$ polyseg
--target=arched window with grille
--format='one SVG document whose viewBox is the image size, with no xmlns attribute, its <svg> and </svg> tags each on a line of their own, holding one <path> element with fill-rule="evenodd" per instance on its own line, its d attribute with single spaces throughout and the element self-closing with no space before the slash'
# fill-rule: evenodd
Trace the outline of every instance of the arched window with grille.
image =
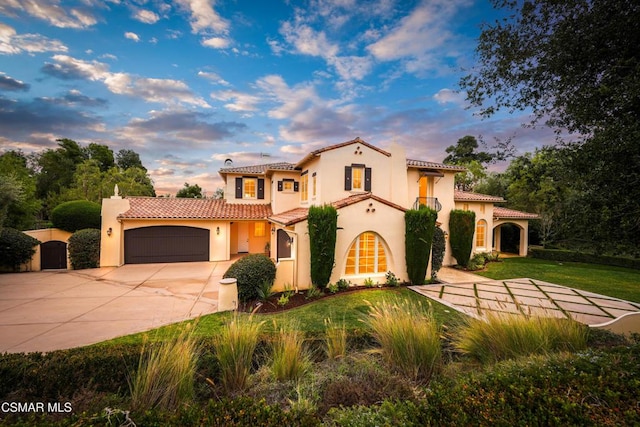
<svg viewBox="0 0 640 427">
<path fill-rule="evenodd" d="M 347 254 L 345 270 L 345 275 L 357 275 L 383 273 L 387 273 L 387 256 L 385 246 L 382 239 L 378 234 L 369 231 L 361 234 L 353 241 Z"/>
<path fill-rule="evenodd" d="M 476 229 L 476 248 L 482 249 L 486 249 L 486 237 L 487 223 L 486 221 L 481 219 L 477 222 Z"/>
</svg>

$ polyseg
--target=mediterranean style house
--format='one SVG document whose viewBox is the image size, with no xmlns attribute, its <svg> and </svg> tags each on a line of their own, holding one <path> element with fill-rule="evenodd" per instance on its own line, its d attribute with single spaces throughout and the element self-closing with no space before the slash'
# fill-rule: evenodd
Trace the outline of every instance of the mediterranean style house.
<svg viewBox="0 0 640 427">
<path fill-rule="evenodd" d="M 528 220 L 537 216 L 494 206 L 505 201 L 498 197 L 455 191 L 454 174 L 464 171 L 462 167 L 406 158 L 403 147 L 397 144 L 383 150 L 358 138 L 313 151 L 296 163 L 279 163 L 223 168 L 219 172 L 225 183 L 223 200 L 133 197 L 123 198 L 117 195 L 102 201 L 101 266 L 118 266 L 131 263 L 206 261 L 228 260 L 239 253 L 267 253 L 277 264 L 276 288 L 308 289 L 310 282 L 310 252 L 307 222 L 308 208 L 313 205 L 332 204 L 338 211 L 336 255 L 331 282 L 344 278 L 357 284 L 367 279 L 382 282 L 387 271 L 406 281 L 404 212 L 423 204 L 438 210 L 438 222 L 447 236 L 450 211 L 454 209 L 473 210 L 476 214 L 475 252 L 489 252 L 500 247 L 500 227 L 508 222 L 520 228 L 520 255 L 527 255 Z M 455 264 L 448 244 L 443 264 Z"/>
</svg>

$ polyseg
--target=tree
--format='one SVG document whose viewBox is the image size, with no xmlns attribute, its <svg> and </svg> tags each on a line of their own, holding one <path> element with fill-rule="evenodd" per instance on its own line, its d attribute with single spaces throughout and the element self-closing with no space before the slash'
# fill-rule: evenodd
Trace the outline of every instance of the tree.
<svg viewBox="0 0 640 427">
<path fill-rule="evenodd" d="M 7 176 L 12 177 L 21 188 L 22 197 L 6 203 L 0 204 L 0 210 L 3 205 L 6 209 L 6 217 L 4 221 L 5 226 L 22 230 L 27 229 L 33 226 L 41 205 L 40 201 L 36 197 L 36 179 L 33 171 L 28 164 L 28 159 L 26 155 L 19 151 L 8 151 L 0 155 L 0 176 Z M 0 190 L 0 198 L 6 197 L 5 190 Z M 0 227 L 4 225 L 0 223 Z"/>
<path fill-rule="evenodd" d="M 2 230 L 10 205 L 23 199 L 23 191 L 22 187 L 15 177 L 10 175 L 0 175 L 0 231 Z"/>
<path fill-rule="evenodd" d="M 177 198 L 203 198 L 202 189 L 199 185 L 195 184 L 196 185 L 190 185 L 187 183 L 185 183 L 183 188 L 178 191 L 176 195 Z"/>
<path fill-rule="evenodd" d="M 640 28 L 640 3 L 632 0 L 568 0 L 564 1 L 538 0 L 522 2 L 507 0 L 493 0 L 494 6 L 505 9 L 509 15 L 503 20 L 484 25 L 477 49 L 478 64 L 460 83 L 472 105 L 482 107 L 482 115 L 489 116 L 501 109 L 533 112 L 532 126 L 543 122 L 552 127 L 560 134 L 564 131 L 580 135 L 578 139 L 564 142 L 570 146 L 561 153 L 569 158 L 567 174 L 572 176 L 579 199 L 574 210 L 577 232 L 601 244 L 622 242 L 632 248 L 640 246 L 640 146 L 637 142 L 640 135 Z"/>
<path fill-rule="evenodd" d="M 86 159 L 94 160 L 100 169 L 100 171 L 105 172 L 109 169 L 115 166 L 114 157 L 113 152 L 108 146 L 94 143 L 90 143 L 89 146 L 84 149 Z"/>
<path fill-rule="evenodd" d="M 119 168 L 123 170 L 126 170 L 130 168 L 136 167 L 143 170 L 146 174 L 147 170 L 143 165 L 140 159 L 139 154 L 132 150 L 128 149 L 120 149 L 116 155 L 116 163 Z"/>
<path fill-rule="evenodd" d="M 42 242 L 20 231 L 10 228 L 3 228 L 0 232 L 0 266 L 9 267 L 15 271 L 19 270 L 21 264 L 28 262 L 37 251 L 33 248 Z"/>
<path fill-rule="evenodd" d="M 320 289 L 324 289 L 329 282 L 334 265 L 335 259 L 335 248 L 337 237 L 337 218 L 338 216 L 336 208 L 330 205 L 325 205 L 321 206 L 310 206 L 308 214 L 308 228 L 310 247 L 310 267 L 312 284 Z"/>
<path fill-rule="evenodd" d="M 436 211 L 427 207 L 423 207 L 418 210 L 409 210 L 405 212 L 405 255 L 407 272 L 409 280 L 413 285 L 420 285 L 424 284 L 430 256 L 435 226 L 437 215 Z"/>
<path fill-rule="evenodd" d="M 445 152 L 449 155 L 442 161 L 446 164 L 466 165 L 474 161 L 484 164 L 489 163 L 493 160 L 494 156 L 487 152 L 482 151 L 478 152 L 477 150 L 479 146 L 477 139 L 473 136 L 468 135 L 459 139 L 456 143 L 456 145 L 452 145 L 446 148 Z"/>
<path fill-rule="evenodd" d="M 473 247 L 473 238 L 475 230 L 475 214 L 473 211 L 457 210 L 452 210 L 450 213 L 449 223 L 450 237 L 450 243 L 452 251 L 452 255 L 460 266 L 466 267 L 468 266 Z"/>
</svg>

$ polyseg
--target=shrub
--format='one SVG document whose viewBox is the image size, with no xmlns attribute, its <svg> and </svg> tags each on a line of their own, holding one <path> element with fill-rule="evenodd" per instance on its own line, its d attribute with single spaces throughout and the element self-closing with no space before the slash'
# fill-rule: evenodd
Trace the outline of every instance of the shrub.
<svg viewBox="0 0 640 427">
<path fill-rule="evenodd" d="M 433 240 L 432 247 L 432 261 L 431 272 L 432 278 L 437 278 L 437 273 L 442 267 L 445 254 L 446 246 L 446 241 L 444 233 L 442 229 L 437 225 L 434 230 Z"/>
<path fill-rule="evenodd" d="M 327 205 L 322 206 L 310 206 L 308 214 L 308 228 L 310 244 L 310 258 L 311 276 L 312 284 L 323 290 L 329 282 L 334 265 L 335 253 L 335 247 L 337 236 L 337 211 L 333 206 Z"/>
<path fill-rule="evenodd" d="M 221 383 L 224 389 L 229 392 L 240 391 L 246 388 L 251 370 L 254 353 L 257 345 L 262 323 L 253 321 L 251 317 L 246 318 L 237 315 L 232 321 L 223 327 L 221 332 L 213 337 L 214 348 L 214 352 L 220 366 Z"/>
<path fill-rule="evenodd" d="M 418 210 L 410 210 L 405 213 L 405 240 L 407 272 L 410 282 L 415 285 L 423 284 L 425 279 L 428 266 L 437 212 L 427 207 L 423 207 Z"/>
<path fill-rule="evenodd" d="M 85 200 L 77 200 L 63 203 L 54 208 L 51 214 L 51 220 L 54 227 L 71 232 L 75 232 L 82 229 L 91 228 L 99 229 L 101 226 L 101 206 L 99 204 Z"/>
<path fill-rule="evenodd" d="M 475 230 L 475 213 L 471 211 L 459 210 L 452 210 L 450 214 L 449 224 L 450 234 L 450 243 L 452 251 L 452 255 L 460 266 L 467 267 L 471 255 L 473 244 L 473 237 Z"/>
<path fill-rule="evenodd" d="M 20 266 L 30 260 L 37 250 L 33 248 L 42 242 L 20 231 L 10 228 L 3 228 L 0 232 L 0 265 L 11 268 L 15 271 L 19 270 Z"/>
<path fill-rule="evenodd" d="M 349 288 L 350 287 L 350 283 L 348 280 L 344 279 L 339 279 L 336 283 L 338 287 L 339 290 L 345 290 Z"/>
<path fill-rule="evenodd" d="M 434 319 L 432 311 L 424 309 L 420 304 L 394 303 L 383 301 L 375 306 L 369 304 L 370 310 L 367 322 L 372 331 L 372 335 L 381 346 L 380 352 L 387 363 L 391 368 L 395 368 L 410 379 L 415 381 L 428 382 L 434 372 L 439 368 L 441 357 L 440 327 Z"/>
<path fill-rule="evenodd" d="M 557 351 L 576 351 L 586 348 L 589 328 L 573 320 L 535 316 L 513 315 L 506 313 L 487 312 L 485 316 L 485 320 L 471 319 L 454 335 L 454 347 L 460 351 L 482 362 L 492 362 L 532 354 L 544 354 Z"/>
<path fill-rule="evenodd" d="M 256 289 L 257 296 L 259 300 L 263 302 L 267 302 L 275 293 L 273 290 L 273 283 L 267 280 L 260 283 Z"/>
<path fill-rule="evenodd" d="M 276 267 L 273 261 L 268 257 L 263 254 L 250 254 L 234 262 L 224 274 L 223 278 L 237 278 L 238 297 L 241 302 L 246 302 L 258 298 L 258 288 L 262 286 L 266 286 L 267 283 L 272 285 L 275 279 L 276 271 Z"/>
<path fill-rule="evenodd" d="M 295 325 L 287 325 L 280 328 L 272 347 L 272 354 L 271 367 L 274 377 L 278 380 L 296 380 L 301 378 L 311 365 L 310 359 L 304 348 L 304 336 Z"/>
<path fill-rule="evenodd" d="M 69 243 L 68 247 L 70 259 L 73 269 L 77 269 L 94 268 L 98 267 L 100 255 L 100 242 L 101 234 L 99 229 L 84 229 L 75 232 L 69 239 Z"/>
<path fill-rule="evenodd" d="M 640 270 L 640 259 L 632 258 L 610 256 L 567 250 L 539 248 L 531 248 L 528 253 L 534 258 L 564 262 L 577 262 L 615 266 L 635 269 Z"/>
<path fill-rule="evenodd" d="M 400 285 L 400 281 L 394 273 L 390 271 L 389 270 L 386 274 L 385 279 L 385 284 L 388 286 L 396 287 Z"/>
<path fill-rule="evenodd" d="M 171 410 L 192 399 L 194 395 L 194 385 L 198 354 L 197 344 L 192 329 L 187 326 L 176 338 L 159 343 L 151 348 L 142 350 L 139 361 L 137 370 L 130 383 L 131 397 L 131 404 L 135 410 L 145 410 L 160 408 Z"/>
</svg>

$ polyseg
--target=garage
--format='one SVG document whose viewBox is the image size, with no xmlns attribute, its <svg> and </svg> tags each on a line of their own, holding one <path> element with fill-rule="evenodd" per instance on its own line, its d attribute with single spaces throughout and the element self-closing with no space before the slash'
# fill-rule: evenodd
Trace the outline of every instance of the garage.
<svg viewBox="0 0 640 427">
<path fill-rule="evenodd" d="M 151 226 L 127 230 L 124 233 L 124 260 L 126 264 L 162 263 L 183 262 L 209 261 L 210 257 L 210 231 L 206 229 L 183 226 Z"/>
</svg>

